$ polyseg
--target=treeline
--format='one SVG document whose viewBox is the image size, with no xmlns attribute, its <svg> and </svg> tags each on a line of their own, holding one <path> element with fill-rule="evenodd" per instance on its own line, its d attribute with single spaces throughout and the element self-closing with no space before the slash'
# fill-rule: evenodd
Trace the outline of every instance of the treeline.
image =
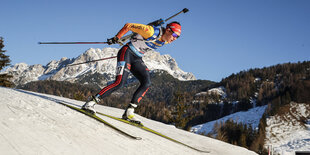
<svg viewBox="0 0 310 155">
<path fill-rule="evenodd" d="M 175 111 L 175 107 L 176 103 L 174 94 L 179 93 L 180 94 L 186 93 L 188 103 L 191 96 L 212 84 L 214 84 L 214 82 L 206 80 L 184 81 L 180 81 L 174 78 L 166 72 L 163 71 L 152 74 L 151 73 L 151 78 L 152 84 L 148 92 L 141 102 L 136 111 L 138 114 L 148 118 L 166 123 L 173 123 L 174 117 L 172 113 Z M 97 93 L 102 89 L 95 85 L 85 85 L 63 81 L 44 80 L 46 81 L 37 81 L 28 83 L 24 85 L 18 86 L 17 88 L 49 94 L 75 99 L 83 101 L 86 101 L 88 97 Z M 129 83 L 124 87 L 113 93 L 109 96 L 100 101 L 100 104 L 112 107 L 115 107 L 125 109 L 130 102 L 132 96 L 135 91 L 139 85 L 139 81 L 133 80 L 136 82 Z M 185 124 L 188 122 L 187 120 Z"/>
<path fill-rule="evenodd" d="M 183 117 L 190 117 L 190 119 L 186 119 L 186 123 L 180 123 L 181 125 L 176 127 L 187 129 L 192 126 L 214 120 L 238 111 L 247 110 L 253 107 L 251 100 L 256 101 L 256 106 L 265 105 L 270 103 L 275 107 L 288 103 L 292 101 L 309 103 L 309 94 L 310 89 L 309 74 L 309 62 L 293 64 L 289 63 L 261 69 L 252 69 L 232 75 L 224 79 L 219 83 L 215 83 L 207 80 L 185 81 L 180 81 L 174 78 L 166 72 L 158 72 L 152 75 L 152 85 L 148 92 L 141 102 L 137 111 L 140 115 L 156 120 L 167 123 L 176 123 L 174 114 L 177 114 L 179 103 L 181 102 L 186 108 Z M 88 96 L 98 93 L 100 89 L 98 86 L 75 84 L 67 82 L 47 81 L 36 81 L 17 87 L 24 89 L 62 96 L 86 101 Z M 138 88 L 139 82 L 133 82 L 104 99 L 101 103 L 104 105 L 121 108 L 125 108 L 129 103 L 134 92 Z M 217 94 L 212 94 L 199 97 L 195 96 L 196 93 L 215 87 L 223 86 L 228 96 L 223 98 Z M 176 96 L 182 96 L 183 101 L 177 101 Z M 222 104 L 218 104 L 220 100 Z"/>
<path fill-rule="evenodd" d="M 243 71 L 237 74 L 234 74 L 224 79 L 220 82 L 206 89 L 214 87 L 224 86 L 227 96 L 223 101 L 224 104 L 218 105 L 212 105 L 217 112 L 224 113 L 224 107 L 235 101 L 239 101 L 237 105 L 232 105 L 231 109 L 240 110 L 246 110 L 253 107 L 256 102 L 256 106 L 269 105 L 260 121 L 258 130 L 254 130 L 250 127 L 240 123 L 236 123 L 232 121 L 222 122 L 216 125 L 214 131 L 218 139 L 237 145 L 245 147 L 254 151 L 260 154 L 268 154 L 264 148 L 264 142 L 266 135 L 265 131 L 266 125 L 266 118 L 273 115 L 281 113 L 282 108 L 293 101 L 299 103 L 310 103 L 310 61 L 304 61 L 306 62 L 288 63 L 260 69 L 251 69 L 247 71 Z M 200 121 L 210 120 L 209 119 L 199 116 Z M 255 102 L 250 103 L 251 100 Z"/>
<path fill-rule="evenodd" d="M 261 126 L 263 122 L 261 122 L 259 126 L 259 130 L 254 129 L 251 125 L 245 124 L 240 122 L 238 123 L 233 120 L 228 120 L 224 122 L 216 122 L 211 133 L 199 133 L 206 136 L 215 138 L 217 139 L 231 144 L 240 146 L 254 151 L 262 155 L 267 155 L 268 153 L 263 144 L 260 144 L 259 141 L 263 141 L 264 139 L 261 132 L 264 132 L 264 130 L 260 130 Z"/>
<path fill-rule="evenodd" d="M 0 71 L 6 67 L 9 66 L 11 61 L 8 55 L 5 54 L 6 50 L 2 49 L 5 47 L 4 42 L 4 41 L 3 37 L 0 37 Z M 4 73 L 1 73 L 0 76 L 0 86 L 7 87 L 13 87 L 14 85 L 10 80 L 11 77 L 12 79 L 12 76 L 8 74 Z"/>
<path fill-rule="evenodd" d="M 304 61 L 306 62 L 289 63 L 267 67 L 260 69 L 251 69 L 247 71 L 242 71 L 237 74 L 233 74 L 220 82 L 210 86 L 205 89 L 206 90 L 217 87 L 223 87 L 228 95 L 224 98 L 220 98 L 219 94 L 213 94 L 201 96 L 195 99 L 200 101 L 195 106 L 201 114 L 191 120 L 188 125 L 194 125 L 209 121 L 228 115 L 228 114 L 240 111 L 245 111 L 256 106 L 266 105 L 270 103 L 274 108 L 274 112 L 279 106 L 290 103 L 292 101 L 303 103 L 310 103 L 310 61 Z M 214 114 L 210 115 L 210 110 L 206 109 L 211 109 Z M 207 110 L 207 114 L 203 112 Z M 222 104 L 217 104 L 221 101 Z"/>
<path fill-rule="evenodd" d="M 285 93 L 289 93 L 291 99 L 297 102 L 310 102 L 309 90 L 310 84 L 309 82 L 310 78 L 310 61 L 303 61 L 305 62 L 291 63 L 281 64 L 261 69 L 251 69 L 247 71 L 243 71 L 237 74 L 233 74 L 230 76 L 224 79 L 216 85 L 225 86 L 228 97 L 228 99 L 241 101 L 242 100 L 248 100 L 256 95 L 254 94 L 257 93 L 257 105 L 265 105 L 273 99 L 278 96 L 280 96 Z"/>
<path fill-rule="evenodd" d="M 143 99 L 141 101 L 136 111 L 138 114 L 148 118 L 166 123 L 173 123 L 174 117 L 172 113 L 174 112 L 177 104 L 175 94 L 186 94 L 187 103 L 191 101 L 191 96 L 212 84 L 214 84 L 214 82 L 206 80 L 184 81 L 180 81 L 174 78 L 166 72 L 161 71 L 156 73 L 151 74 L 151 79 L 152 83 L 150 88 Z M 110 96 L 103 99 L 102 104 L 113 107 L 123 108 L 127 107 L 130 102 L 132 96 L 135 91 L 139 86 L 139 82 L 133 82 L 122 88 L 114 93 Z M 188 107 L 188 110 L 191 111 L 193 107 Z"/>
</svg>

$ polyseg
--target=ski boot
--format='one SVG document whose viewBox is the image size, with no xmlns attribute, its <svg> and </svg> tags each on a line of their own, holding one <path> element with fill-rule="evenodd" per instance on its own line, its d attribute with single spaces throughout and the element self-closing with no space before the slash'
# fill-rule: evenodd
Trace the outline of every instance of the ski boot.
<svg viewBox="0 0 310 155">
<path fill-rule="evenodd" d="M 96 114 L 96 112 L 94 108 L 95 104 L 98 104 L 100 100 L 99 98 L 94 96 L 90 96 L 86 103 L 82 106 L 82 109 L 89 112 L 93 114 Z"/>
<path fill-rule="evenodd" d="M 136 104 L 130 103 L 128 107 L 126 109 L 122 117 L 122 119 L 126 120 L 139 125 L 142 125 L 141 121 L 138 119 L 136 117 L 134 113 L 134 108 L 138 107 L 137 106 Z"/>
</svg>

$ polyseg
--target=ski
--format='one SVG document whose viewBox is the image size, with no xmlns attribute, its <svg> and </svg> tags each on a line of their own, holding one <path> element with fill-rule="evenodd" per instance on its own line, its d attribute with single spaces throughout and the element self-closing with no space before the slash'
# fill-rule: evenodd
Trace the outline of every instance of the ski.
<svg viewBox="0 0 310 155">
<path fill-rule="evenodd" d="M 69 108 L 84 114 L 102 123 L 103 123 L 108 126 L 117 131 L 123 135 L 129 137 L 129 138 L 137 140 L 141 140 L 142 139 L 141 137 L 137 137 L 125 132 L 124 131 L 109 123 L 96 115 L 79 108 L 78 108 L 74 106 L 69 105 L 63 102 L 56 102 L 67 107 L 69 107 Z"/>
<path fill-rule="evenodd" d="M 158 132 L 145 126 L 142 124 L 138 124 L 125 120 L 124 119 L 109 115 L 99 112 L 96 113 L 99 114 L 103 116 L 109 117 L 109 118 L 123 122 L 134 126 L 142 129 L 149 132 L 157 135 L 172 141 L 174 142 L 182 145 L 197 151 L 199 152 L 206 153 L 210 153 L 210 151 L 201 150 L 186 144 L 172 138 Z"/>
</svg>

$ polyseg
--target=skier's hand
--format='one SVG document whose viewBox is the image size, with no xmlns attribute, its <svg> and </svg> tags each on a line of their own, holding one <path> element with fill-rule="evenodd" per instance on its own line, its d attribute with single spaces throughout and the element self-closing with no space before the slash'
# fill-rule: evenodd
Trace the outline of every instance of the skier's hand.
<svg viewBox="0 0 310 155">
<path fill-rule="evenodd" d="M 107 38 L 107 43 L 108 45 L 115 44 L 119 42 L 119 38 L 115 36 L 115 37 L 108 39 Z"/>
</svg>

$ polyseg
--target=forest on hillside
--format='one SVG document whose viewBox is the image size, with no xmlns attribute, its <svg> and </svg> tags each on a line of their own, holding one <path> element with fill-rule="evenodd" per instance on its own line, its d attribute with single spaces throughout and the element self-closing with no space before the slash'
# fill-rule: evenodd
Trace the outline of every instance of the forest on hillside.
<svg viewBox="0 0 310 155">
<path fill-rule="evenodd" d="M 280 105 L 287 104 L 293 101 L 300 103 L 310 103 L 310 61 L 303 62 L 281 64 L 269 67 L 265 67 L 261 69 L 250 69 L 246 71 L 242 71 L 236 74 L 233 74 L 219 82 L 209 86 L 205 90 L 218 87 L 224 87 L 227 96 L 223 98 L 216 94 L 212 94 L 200 97 L 198 99 L 203 101 L 196 104 L 196 110 L 200 111 L 203 109 L 213 109 L 213 114 L 207 113 L 209 114 L 202 114 L 194 118 L 190 123 L 190 125 L 194 125 L 213 120 L 227 115 L 232 112 L 245 111 L 256 106 L 266 105 L 270 103 L 276 107 Z M 220 100 L 222 104 L 218 104 Z M 239 104 L 235 104 L 237 100 Z"/>
<path fill-rule="evenodd" d="M 309 60 L 304 62 L 281 64 L 260 69 L 250 69 L 246 71 L 242 71 L 237 74 L 233 74 L 212 86 L 206 89 L 214 87 L 221 87 L 219 86 L 225 87 L 226 97 L 221 99 L 223 104 L 209 104 L 205 107 L 210 107 L 210 109 L 216 109 L 214 115 L 218 114 L 226 115 L 228 110 L 237 112 L 238 111 L 244 111 L 255 106 L 269 105 L 260 121 L 258 130 L 253 130 L 251 126 L 247 126 L 247 124 L 237 123 L 229 120 L 225 122 L 221 122 L 214 127 L 214 131 L 216 134 L 216 138 L 230 143 L 248 148 L 260 154 L 268 154 L 264 148 L 265 135 L 266 119 L 267 118 L 276 114 L 285 114 L 281 109 L 292 102 L 301 103 L 310 103 L 310 64 Z M 204 115 L 194 117 L 190 123 L 198 124 L 210 119 Z M 212 94 L 205 97 L 207 102 L 212 96 Z M 236 100 L 239 104 L 233 104 Z M 214 116 L 217 117 L 224 117 L 222 116 Z"/>
<path fill-rule="evenodd" d="M 189 94 L 186 96 L 194 96 L 194 94 L 202 90 L 212 84 L 214 84 L 214 82 L 206 80 L 184 81 L 180 81 L 174 78 L 168 73 L 163 71 L 151 74 L 151 78 L 152 84 L 148 92 L 141 102 L 137 109 L 137 113 L 145 117 L 160 121 L 166 123 L 171 123 L 173 118 L 171 110 L 175 104 L 175 94 Z M 94 95 L 102 89 L 95 85 L 74 83 L 63 81 L 44 80 L 46 81 L 38 81 L 30 82 L 24 85 L 17 86 L 17 88 L 22 89 L 61 96 L 79 100 L 86 101 L 89 96 Z M 139 83 L 136 79 L 135 82 L 130 82 L 124 87 L 113 93 L 99 102 L 103 105 L 125 109 L 130 102 L 132 96 L 135 91 L 139 85 Z"/>
</svg>

